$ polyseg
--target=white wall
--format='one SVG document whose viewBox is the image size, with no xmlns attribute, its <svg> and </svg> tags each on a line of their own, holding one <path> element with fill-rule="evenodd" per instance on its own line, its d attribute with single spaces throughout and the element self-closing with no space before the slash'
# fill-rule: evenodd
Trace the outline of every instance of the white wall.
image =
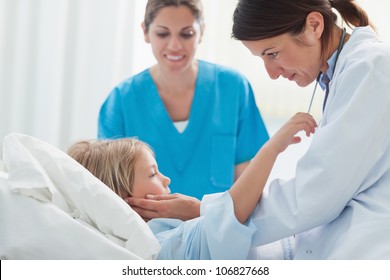
<svg viewBox="0 0 390 280">
<path fill-rule="evenodd" d="M 140 26 L 146 0 L 0 0 L 0 140 L 10 132 L 26 133 L 65 149 L 74 141 L 81 138 L 96 138 L 98 109 L 113 86 L 127 77 L 138 72 L 154 63 L 149 46 L 144 43 Z M 275 120 L 277 125 L 297 111 L 306 111 L 311 97 L 312 86 L 303 89 L 290 82 L 282 80 L 274 81 L 269 79 L 259 58 L 253 57 L 241 43 L 230 38 L 233 11 L 237 0 L 204 0 L 206 31 L 197 57 L 236 68 L 248 77 L 254 88 L 256 99 L 266 121 L 270 128 Z M 390 42 L 390 34 L 386 11 L 390 11 L 390 2 L 381 0 L 360 0 L 361 5 L 365 8 L 378 28 L 379 33 L 385 41 Z M 322 99 L 319 91 L 313 111 L 319 115 Z"/>
</svg>

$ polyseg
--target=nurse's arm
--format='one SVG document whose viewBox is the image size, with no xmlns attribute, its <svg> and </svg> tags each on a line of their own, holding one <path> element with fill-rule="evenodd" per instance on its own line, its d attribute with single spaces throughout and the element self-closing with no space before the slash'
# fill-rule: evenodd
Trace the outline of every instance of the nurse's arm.
<svg viewBox="0 0 390 280">
<path fill-rule="evenodd" d="M 298 113 L 293 117 L 274 134 L 261 148 L 242 174 L 233 185 L 229 191 L 234 204 L 234 211 L 237 218 L 241 223 L 245 223 L 255 208 L 260 198 L 271 171 L 278 155 L 286 149 L 291 144 L 299 143 L 302 140 L 296 134 L 300 131 L 305 131 L 307 136 L 314 132 L 317 125 L 315 121 L 311 115 L 304 113 Z"/>
</svg>

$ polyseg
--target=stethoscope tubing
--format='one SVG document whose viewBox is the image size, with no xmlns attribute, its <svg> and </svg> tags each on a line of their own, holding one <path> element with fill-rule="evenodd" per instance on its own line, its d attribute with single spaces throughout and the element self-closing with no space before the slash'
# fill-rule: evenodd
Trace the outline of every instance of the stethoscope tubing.
<svg viewBox="0 0 390 280">
<path fill-rule="evenodd" d="M 332 76 L 330 79 L 330 81 L 333 77 L 337 62 L 341 51 L 344 45 L 344 43 L 346 35 L 346 28 L 343 28 L 342 33 L 338 47 L 336 55 L 335 62 L 333 67 Z M 322 73 L 320 72 L 317 78 L 310 102 L 309 107 L 307 112 L 310 113 L 313 101 L 315 96 L 316 90 L 318 86 L 319 81 L 322 75 Z M 326 95 L 324 100 L 323 109 L 324 111 L 326 103 L 327 99 L 327 95 Z"/>
</svg>

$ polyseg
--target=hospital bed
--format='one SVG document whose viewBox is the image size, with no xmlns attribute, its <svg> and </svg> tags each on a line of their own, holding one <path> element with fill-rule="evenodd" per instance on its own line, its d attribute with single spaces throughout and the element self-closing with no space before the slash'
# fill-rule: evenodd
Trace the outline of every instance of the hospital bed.
<svg viewBox="0 0 390 280">
<path fill-rule="evenodd" d="M 146 223 L 121 199 L 112 191 L 64 152 L 50 145 L 32 137 L 26 135 L 14 133 L 4 137 L 2 155 L 0 162 L 0 259 L 113 259 L 155 259 L 161 247 Z"/>
<path fill-rule="evenodd" d="M 62 151 L 42 141 L 27 135 L 14 133 L 4 137 L 0 166 L 0 259 L 51 260 L 90 259 L 155 259 L 159 253 L 160 245 L 148 226 L 137 213 L 130 208 L 121 198 L 77 162 Z M 294 241 L 292 237 L 277 242 L 251 249 L 248 259 L 292 259 L 294 248 Z"/>
</svg>

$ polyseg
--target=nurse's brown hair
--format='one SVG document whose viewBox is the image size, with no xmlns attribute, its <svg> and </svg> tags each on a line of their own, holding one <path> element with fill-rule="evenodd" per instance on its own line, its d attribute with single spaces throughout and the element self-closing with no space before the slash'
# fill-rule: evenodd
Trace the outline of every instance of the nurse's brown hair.
<svg viewBox="0 0 390 280">
<path fill-rule="evenodd" d="M 148 0 L 145 11 L 144 21 L 145 31 L 148 32 L 150 24 L 152 23 L 159 11 L 163 8 L 172 6 L 174 7 L 178 7 L 182 5 L 188 7 L 191 11 L 194 17 L 202 27 L 204 23 L 203 14 L 203 9 L 202 4 L 200 0 Z"/>
</svg>

